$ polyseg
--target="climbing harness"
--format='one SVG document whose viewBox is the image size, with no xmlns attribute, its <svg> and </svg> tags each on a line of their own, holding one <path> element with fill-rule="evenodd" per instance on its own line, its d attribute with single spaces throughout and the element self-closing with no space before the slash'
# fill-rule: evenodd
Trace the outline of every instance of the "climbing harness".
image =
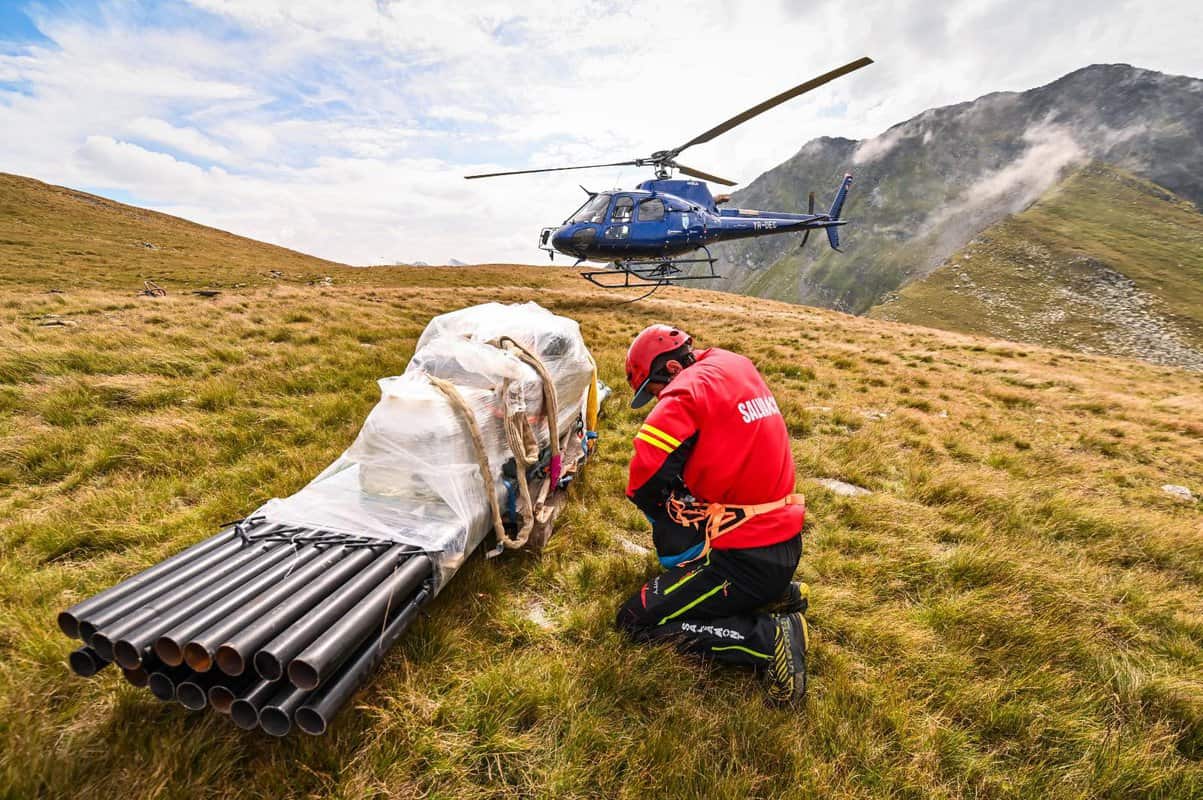
<svg viewBox="0 0 1203 800">
<path fill-rule="evenodd" d="M 679 496 L 675 492 L 667 500 L 666 507 L 670 519 L 679 525 L 704 532 L 703 547 L 697 555 L 680 563 L 690 563 L 708 556 L 713 541 L 737 528 L 754 517 L 790 506 L 800 506 L 805 513 L 805 496 L 799 493 L 794 493 L 778 500 L 760 504 L 745 505 L 710 503 L 696 499 L 689 495 Z"/>
</svg>

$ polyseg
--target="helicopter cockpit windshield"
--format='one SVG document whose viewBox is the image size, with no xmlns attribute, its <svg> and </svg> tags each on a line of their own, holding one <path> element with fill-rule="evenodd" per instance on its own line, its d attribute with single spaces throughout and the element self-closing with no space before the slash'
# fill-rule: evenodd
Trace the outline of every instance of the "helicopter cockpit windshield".
<svg viewBox="0 0 1203 800">
<path fill-rule="evenodd" d="M 609 194 L 599 194 L 586 203 L 569 221 L 575 223 L 604 223 L 611 197 Z"/>
</svg>

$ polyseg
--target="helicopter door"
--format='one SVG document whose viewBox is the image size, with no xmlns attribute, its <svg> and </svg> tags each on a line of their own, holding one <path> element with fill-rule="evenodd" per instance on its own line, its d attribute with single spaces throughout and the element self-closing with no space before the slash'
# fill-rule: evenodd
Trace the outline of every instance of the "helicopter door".
<svg viewBox="0 0 1203 800">
<path fill-rule="evenodd" d="M 636 209 L 632 227 L 631 238 L 635 243 L 643 248 L 663 249 L 665 242 L 666 208 L 662 199 L 654 197 L 642 199 Z"/>
<path fill-rule="evenodd" d="M 633 215 L 634 203 L 632 197 L 623 195 L 615 200 L 614 207 L 611 213 L 610 222 L 604 234 L 604 239 L 624 250 L 629 248 L 630 224 Z"/>
</svg>

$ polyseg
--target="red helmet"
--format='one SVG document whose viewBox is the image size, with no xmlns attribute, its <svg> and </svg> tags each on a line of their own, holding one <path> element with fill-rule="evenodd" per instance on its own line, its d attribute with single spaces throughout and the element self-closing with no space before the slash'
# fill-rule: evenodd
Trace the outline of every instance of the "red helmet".
<svg viewBox="0 0 1203 800">
<path fill-rule="evenodd" d="M 635 394 L 631 404 L 632 408 L 638 408 L 646 404 L 653 396 L 647 387 L 650 382 L 667 382 L 668 376 L 652 374 L 653 364 L 658 357 L 675 351 L 692 343 L 692 338 L 686 333 L 676 328 L 661 324 L 657 324 L 648 327 L 638 334 L 629 348 L 626 360 L 626 377 Z"/>
</svg>

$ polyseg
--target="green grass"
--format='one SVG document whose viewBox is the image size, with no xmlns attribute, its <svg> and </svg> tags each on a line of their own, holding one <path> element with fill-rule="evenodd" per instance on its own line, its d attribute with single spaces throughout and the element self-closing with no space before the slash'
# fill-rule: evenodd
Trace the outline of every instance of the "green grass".
<svg viewBox="0 0 1203 800">
<path fill-rule="evenodd" d="M 1143 363 L 1012 344 L 715 293 L 673 289 L 629 307 L 596 293 L 566 269 L 353 270 L 246 245 L 245 280 L 228 264 L 217 299 L 186 295 L 208 240 L 233 247 L 225 235 L 159 217 L 132 216 L 133 223 L 70 218 L 108 266 L 71 280 L 51 266 L 64 220 L 39 220 L 0 216 L 0 239 L 33 241 L 39 257 L 0 244 L 0 689 L 0 796 L 7 797 L 763 797 L 1182 797 L 1203 795 L 1203 544 L 1200 509 L 1161 492 L 1164 482 L 1203 491 L 1203 410 L 1197 375 Z M 295 491 L 347 447 L 377 396 L 375 378 L 401 372 L 429 316 L 473 302 L 531 300 L 579 319 L 606 381 L 619 388 L 603 425 L 601 452 L 578 485 L 546 553 L 471 560 L 323 737 L 276 740 L 155 701 L 108 670 L 85 682 L 63 663 L 71 646 L 53 624 L 56 611 L 208 534 L 270 497 Z M 787 416 L 812 522 L 799 575 L 812 584 L 813 694 L 801 712 L 771 709 L 750 675 L 625 642 L 612 628 L 614 609 L 654 570 L 650 559 L 625 553 L 619 537 L 649 544 L 647 525 L 622 495 L 630 439 L 643 415 L 628 408 L 621 359 L 632 334 L 652 321 L 673 321 L 706 343 L 736 348 L 762 364 Z M 169 289 L 166 298 L 141 298 L 121 241 L 165 236 L 156 224 L 180 226 L 194 246 L 151 276 Z M 270 278 L 276 256 L 335 279 L 333 288 Z M 9 179 L 0 201 L 24 207 L 57 190 Z M 840 498 L 817 485 L 818 478 L 837 478 L 870 488 L 869 497 Z M 547 631 L 526 617 L 536 600 L 555 625 Z M 41 327 L 45 312 L 76 322 L 74 327 Z"/>
<path fill-rule="evenodd" d="M 1203 353 L 1203 217 L 1193 205 L 1157 186 L 1110 166 L 1095 164 L 1081 170 L 1050 191 L 1033 206 L 987 229 L 930 275 L 901 289 L 893 299 L 869 310 L 872 317 L 1114 355 L 1140 357 L 1144 343 L 1130 341 L 1130 319 L 1119 316 L 1117 302 L 1083 303 L 1081 296 L 1106 297 L 1099 283 L 1104 269 L 1125 275 L 1150 302 L 1146 310 L 1196 354 Z"/>
</svg>

